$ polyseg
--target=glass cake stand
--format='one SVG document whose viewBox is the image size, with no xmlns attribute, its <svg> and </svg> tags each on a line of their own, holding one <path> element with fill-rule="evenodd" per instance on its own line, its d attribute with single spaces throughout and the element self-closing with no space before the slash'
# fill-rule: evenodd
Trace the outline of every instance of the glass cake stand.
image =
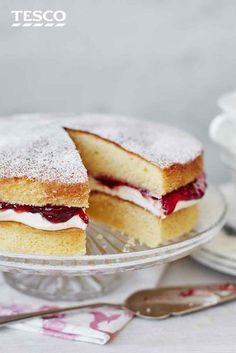
<svg viewBox="0 0 236 353">
<path fill-rule="evenodd" d="M 0 270 L 4 272 L 4 276 L 7 283 L 14 288 L 27 294 L 51 300 L 80 300 L 87 299 L 101 295 L 116 287 L 119 282 L 120 274 L 125 271 L 136 270 L 176 260 L 189 254 L 198 247 L 211 239 L 218 233 L 223 224 L 226 211 L 226 205 L 222 194 L 214 187 L 210 186 L 204 198 L 200 203 L 200 215 L 198 224 L 194 230 L 179 239 L 151 249 L 130 241 L 125 235 L 98 224 L 91 222 L 88 228 L 87 235 L 87 255 L 81 256 L 47 256 L 18 254 L 7 252 L 0 252 Z"/>
</svg>

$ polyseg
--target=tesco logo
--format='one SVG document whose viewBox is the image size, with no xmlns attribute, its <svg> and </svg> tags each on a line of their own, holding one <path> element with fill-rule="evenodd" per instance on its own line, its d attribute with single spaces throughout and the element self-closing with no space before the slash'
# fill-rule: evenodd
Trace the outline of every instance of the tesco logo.
<svg viewBox="0 0 236 353">
<path fill-rule="evenodd" d="M 11 27 L 64 27 L 65 25 L 65 21 L 67 16 L 65 12 L 66 11 L 58 10 L 44 10 L 46 11 L 38 10 L 12 10 L 11 13 L 13 17 L 13 21 L 14 21 L 11 25 Z"/>
</svg>

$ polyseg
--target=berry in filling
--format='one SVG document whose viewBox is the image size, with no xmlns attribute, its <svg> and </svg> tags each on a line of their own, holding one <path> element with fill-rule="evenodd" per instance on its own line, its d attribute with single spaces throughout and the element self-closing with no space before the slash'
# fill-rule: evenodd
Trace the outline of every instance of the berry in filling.
<svg viewBox="0 0 236 353">
<path fill-rule="evenodd" d="M 13 204 L 4 202 L 0 202 L 0 211 L 10 210 L 14 210 L 14 211 L 19 213 L 23 212 L 27 212 L 35 214 L 36 213 L 40 213 L 42 217 L 43 217 L 47 220 L 52 223 L 62 223 L 66 222 L 70 219 L 75 216 L 79 216 L 85 224 L 88 224 L 89 220 L 87 215 L 85 213 L 82 208 L 62 206 L 49 205 L 43 206 L 35 206 L 25 205 Z"/>
<path fill-rule="evenodd" d="M 114 189 L 120 187 L 125 186 L 136 189 L 140 192 L 142 196 L 150 200 L 151 199 L 154 201 L 160 200 L 164 215 L 168 215 L 172 213 L 175 209 L 178 202 L 182 201 L 186 201 L 197 200 L 203 197 L 205 193 L 206 187 L 207 186 L 205 174 L 204 174 L 192 182 L 184 186 L 165 195 L 161 196 L 155 196 L 145 189 L 139 188 L 130 184 L 126 181 L 116 180 L 112 178 L 104 176 L 94 178 L 98 181 L 98 182 L 110 188 L 110 189 Z"/>
</svg>

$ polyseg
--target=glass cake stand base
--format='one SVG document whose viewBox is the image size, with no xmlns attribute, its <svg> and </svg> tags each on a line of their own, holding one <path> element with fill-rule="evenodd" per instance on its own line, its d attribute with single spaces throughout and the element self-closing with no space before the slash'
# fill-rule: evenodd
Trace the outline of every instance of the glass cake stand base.
<svg viewBox="0 0 236 353">
<path fill-rule="evenodd" d="M 120 282 L 121 276 L 118 274 L 108 275 L 80 276 L 74 276 L 70 277 L 66 276 L 51 276 L 29 275 L 18 273 L 4 273 L 5 281 L 13 288 L 25 294 L 53 301 L 69 301 L 86 300 L 103 295 L 110 291 L 114 290 Z"/>
<path fill-rule="evenodd" d="M 26 254 L 20 254 L 0 251 L 0 271 L 4 272 L 7 283 L 14 288 L 26 294 L 52 300 L 84 300 L 99 296 L 115 288 L 119 282 L 119 275 L 124 272 L 142 269 L 156 265 L 173 261 L 188 255 L 218 234 L 224 222 L 226 211 L 226 205 L 223 196 L 216 188 L 209 186 L 205 196 L 199 205 L 199 218 L 198 223 L 192 231 L 179 239 L 175 239 L 152 249 L 148 248 L 130 240 L 127 236 L 102 225 L 90 222 L 87 231 L 87 254 L 72 256 L 49 256 Z"/>
</svg>

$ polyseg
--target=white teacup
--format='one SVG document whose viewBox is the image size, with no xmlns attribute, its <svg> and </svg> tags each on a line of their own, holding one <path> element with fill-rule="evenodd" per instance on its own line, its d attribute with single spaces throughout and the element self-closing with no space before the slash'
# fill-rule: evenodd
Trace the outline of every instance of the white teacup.
<svg viewBox="0 0 236 353">
<path fill-rule="evenodd" d="M 236 170 L 236 92 L 224 96 L 219 99 L 218 103 L 224 112 L 214 118 L 210 125 L 209 132 L 211 138 L 219 145 L 223 148 L 224 153 L 223 155 L 225 160 L 232 168 Z"/>
<path fill-rule="evenodd" d="M 211 123 L 210 126 L 209 132 L 212 139 L 221 146 L 226 149 L 231 153 L 236 155 L 236 115 L 231 115 L 224 113 L 215 117 Z"/>
<path fill-rule="evenodd" d="M 217 102 L 219 106 L 222 110 L 224 112 L 230 115 L 235 115 L 236 113 L 236 91 L 224 95 L 218 99 L 218 102 Z"/>
</svg>

